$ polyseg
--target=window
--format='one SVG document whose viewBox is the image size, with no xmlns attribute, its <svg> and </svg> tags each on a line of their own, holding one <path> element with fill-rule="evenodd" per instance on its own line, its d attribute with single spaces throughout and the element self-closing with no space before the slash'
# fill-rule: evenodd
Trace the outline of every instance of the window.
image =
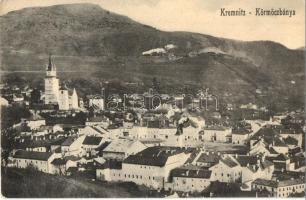
<svg viewBox="0 0 306 200">
<path fill-rule="evenodd" d="M 150 175 L 149 178 L 150 179 L 151 179 Z"/>
<path fill-rule="evenodd" d="M 154 177 L 151 178 L 154 180 Z"/>
<path fill-rule="evenodd" d="M 221 173 L 221 176 L 223 176 L 223 173 Z"/>
</svg>

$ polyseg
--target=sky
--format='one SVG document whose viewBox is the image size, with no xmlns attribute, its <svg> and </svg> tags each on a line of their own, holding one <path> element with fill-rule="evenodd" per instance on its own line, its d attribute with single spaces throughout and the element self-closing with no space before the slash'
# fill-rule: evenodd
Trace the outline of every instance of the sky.
<svg viewBox="0 0 306 200">
<path fill-rule="evenodd" d="M 100 5 L 103 8 L 119 14 L 125 15 L 141 23 L 146 24 L 165 31 L 183 31 L 196 32 L 221 37 L 246 41 L 263 40 L 269 40 L 281 43 L 288 47 L 293 49 L 305 46 L 305 0 L 0 0 L 0 16 L 10 11 L 21 9 L 27 7 L 48 6 L 58 4 L 83 3 L 92 3 Z M 295 10 L 295 16 L 290 17 L 286 16 L 254 16 L 255 8 L 272 9 L 284 8 L 286 9 Z M 253 15 L 243 16 L 234 16 L 228 17 L 220 16 L 220 8 L 235 10 L 240 8 L 253 13 Z"/>
</svg>

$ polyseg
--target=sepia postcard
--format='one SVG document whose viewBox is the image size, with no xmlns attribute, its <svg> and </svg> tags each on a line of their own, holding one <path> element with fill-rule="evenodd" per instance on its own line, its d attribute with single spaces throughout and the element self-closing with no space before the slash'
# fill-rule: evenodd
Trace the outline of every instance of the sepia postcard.
<svg viewBox="0 0 306 200">
<path fill-rule="evenodd" d="M 306 155 L 305 150 L 305 0 L 49 0 L 0 0 L 0 42 L 1 156 L 1 198 L 210 198 L 293 198 L 305 198 Z"/>
</svg>

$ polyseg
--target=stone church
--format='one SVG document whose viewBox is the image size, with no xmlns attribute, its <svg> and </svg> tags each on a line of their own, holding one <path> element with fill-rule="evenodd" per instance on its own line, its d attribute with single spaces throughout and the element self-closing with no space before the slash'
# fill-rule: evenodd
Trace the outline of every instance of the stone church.
<svg viewBox="0 0 306 200">
<path fill-rule="evenodd" d="M 58 105 L 60 111 L 61 110 L 70 110 L 77 109 L 79 108 L 78 103 L 78 97 L 77 93 L 75 89 L 71 90 L 68 89 L 64 83 L 60 88 L 59 80 L 56 75 L 56 66 L 52 63 L 51 56 L 49 58 L 49 62 L 46 69 L 45 86 L 45 104 L 51 104 Z"/>
</svg>

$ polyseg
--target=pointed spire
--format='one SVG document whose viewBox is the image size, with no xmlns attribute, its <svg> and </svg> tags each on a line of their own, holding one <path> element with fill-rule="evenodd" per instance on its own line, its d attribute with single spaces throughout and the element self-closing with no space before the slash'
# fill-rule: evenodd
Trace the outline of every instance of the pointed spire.
<svg viewBox="0 0 306 200">
<path fill-rule="evenodd" d="M 52 55 L 50 53 L 49 55 L 49 59 L 47 69 L 47 71 L 55 71 L 56 70 L 54 64 L 52 62 L 52 57 L 51 59 Z"/>
<path fill-rule="evenodd" d="M 74 87 L 73 90 L 73 95 L 77 95 L 76 89 Z"/>
<path fill-rule="evenodd" d="M 49 61 L 47 69 L 49 71 L 53 70 L 52 69 L 52 65 L 51 54 L 49 54 Z"/>
</svg>

